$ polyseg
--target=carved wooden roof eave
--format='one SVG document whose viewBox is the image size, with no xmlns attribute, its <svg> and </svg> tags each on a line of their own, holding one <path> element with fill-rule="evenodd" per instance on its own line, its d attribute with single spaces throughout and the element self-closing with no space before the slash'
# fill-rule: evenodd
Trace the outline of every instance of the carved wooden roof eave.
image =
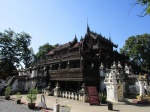
<svg viewBox="0 0 150 112">
<path fill-rule="evenodd" d="M 70 48 L 74 46 L 78 41 L 75 35 L 75 39 L 74 37 L 73 41 L 69 42 L 65 44 L 60 45 L 56 48 L 52 51 L 58 51 Z"/>
<path fill-rule="evenodd" d="M 77 46 L 73 47 L 68 49 L 68 50 L 72 50 L 80 47 L 81 46 Z"/>
<path fill-rule="evenodd" d="M 64 46 L 66 47 L 58 48 L 54 49 L 53 51 L 57 52 L 70 48 L 70 46 Z"/>
<path fill-rule="evenodd" d="M 105 44 L 108 44 L 116 48 L 119 46 L 117 45 L 112 42 L 111 41 L 111 40 L 106 39 L 106 38 L 99 34 L 95 33 L 91 31 L 85 35 L 85 39 L 87 36 L 90 36 L 94 39 L 99 39 L 99 42 L 101 40 L 105 42 L 107 43 Z"/>
</svg>

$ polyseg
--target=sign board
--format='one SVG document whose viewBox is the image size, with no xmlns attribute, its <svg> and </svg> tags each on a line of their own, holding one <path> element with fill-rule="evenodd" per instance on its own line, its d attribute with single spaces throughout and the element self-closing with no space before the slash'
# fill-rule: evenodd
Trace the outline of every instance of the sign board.
<svg viewBox="0 0 150 112">
<path fill-rule="evenodd" d="M 90 105 L 100 105 L 100 103 L 98 95 L 97 90 L 95 86 L 87 86 L 88 95 L 89 99 Z"/>
</svg>

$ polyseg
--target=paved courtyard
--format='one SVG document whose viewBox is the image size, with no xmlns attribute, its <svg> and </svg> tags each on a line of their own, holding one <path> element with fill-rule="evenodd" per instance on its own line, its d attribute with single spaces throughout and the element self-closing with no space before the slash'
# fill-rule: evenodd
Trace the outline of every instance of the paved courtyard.
<svg viewBox="0 0 150 112">
<path fill-rule="evenodd" d="M 58 99 L 59 104 L 62 105 L 66 104 L 72 107 L 70 112 L 150 112 L 150 105 L 136 104 L 132 102 L 134 101 L 130 99 L 126 100 L 128 101 L 128 104 L 124 103 L 124 104 L 117 105 L 113 105 L 113 110 L 108 110 L 108 109 L 107 105 L 94 106 L 90 106 L 89 103 L 85 103 L 80 101 L 68 99 L 51 96 L 45 96 L 47 107 L 49 109 L 43 110 L 38 110 L 38 108 L 37 108 L 34 110 L 29 110 L 27 106 L 26 95 L 23 95 L 22 102 L 26 104 L 20 104 L 22 105 L 16 104 L 15 98 L 17 97 L 14 94 L 13 96 L 12 94 L 11 99 L 14 99 L 8 101 L 4 99 L 4 96 L 0 96 L 0 112 L 53 112 L 53 108 L 56 102 L 56 99 Z M 38 98 L 36 102 L 37 105 L 40 101 L 41 99 L 41 94 L 38 94 Z"/>
<path fill-rule="evenodd" d="M 0 97 L 0 112 L 36 112 L 34 111 L 44 112 L 42 110 L 38 110 L 38 108 L 36 108 L 33 110 L 28 109 L 28 106 L 24 104 L 16 104 L 16 101 L 10 100 L 5 100 L 5 98 L 4 97 Z"/>
</svg>

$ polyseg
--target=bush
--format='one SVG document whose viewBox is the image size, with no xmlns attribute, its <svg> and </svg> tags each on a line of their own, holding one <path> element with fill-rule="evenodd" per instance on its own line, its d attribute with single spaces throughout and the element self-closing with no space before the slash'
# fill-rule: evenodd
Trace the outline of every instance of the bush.
<svg viewBox="0 0 150 112">
<path fill-rule="evenodd" d="M 32 103 L 36 101 L 37 99 L 38 90 L 33 88 L 32 87 L 27 95 L 27 100 L 30 102 L 28 103 Z"/>
<path fill-rule="evenodd" d="M 106 101 L 107 97 L 106 93 L 102 92 L 99 93 L 99 98 L 101 103 L 108 103 Z"/>
<path fill-rule="evenodd" d="M 5 96 L 9 96 L 11 91 L 11 87 L 9 86 L 7 86 L 5 90 Z"/>
<path fill-rule="evenodd" d="M 21 100 L 22 97 L 19 91 L 16 95 L 17 100 Z"/>
</svg>

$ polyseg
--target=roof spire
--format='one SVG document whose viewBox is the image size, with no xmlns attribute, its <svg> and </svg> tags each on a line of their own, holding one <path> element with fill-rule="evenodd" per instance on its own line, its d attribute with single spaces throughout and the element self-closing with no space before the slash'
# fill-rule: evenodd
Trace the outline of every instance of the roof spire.
<svg viewBox="0 0 150 112">
<path fill-rule="evenodd" d="M 75 38 L 77 38 L 76 35 L 75 33 Z"/>
<path fill-rule="evenodd" d="M 87 19 L 87 33 L 91 32 L 90 31 L 90 29 L 88 23 L 88 16 Z"/>
</svg>

